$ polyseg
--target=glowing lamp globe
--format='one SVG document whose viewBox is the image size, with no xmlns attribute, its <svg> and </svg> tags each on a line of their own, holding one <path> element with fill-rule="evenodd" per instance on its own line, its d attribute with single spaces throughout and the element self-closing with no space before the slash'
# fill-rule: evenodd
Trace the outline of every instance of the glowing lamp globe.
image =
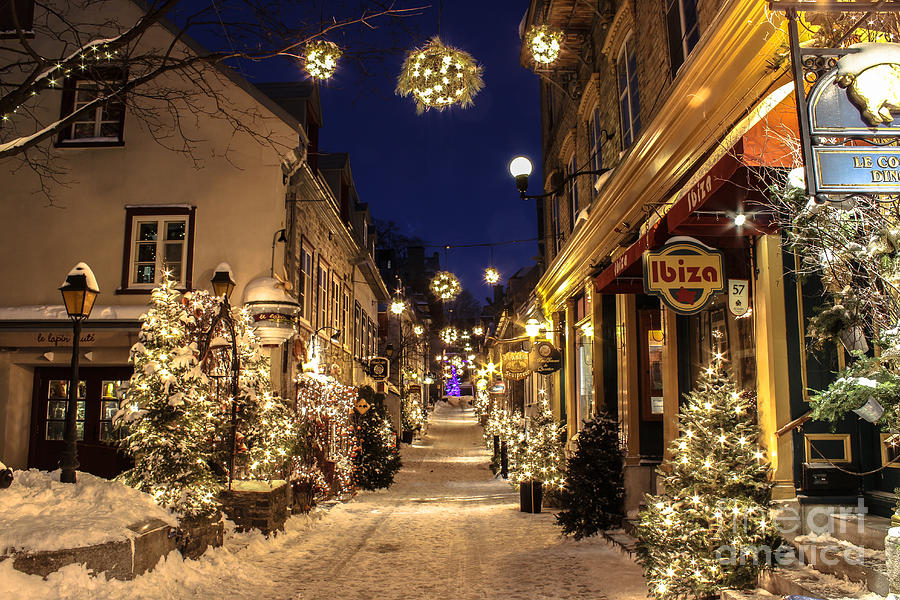
<svg viewBox="0 0 900 600">
<path fill-rule="evenodd" d="M 305 64 L 307 72 L 314 78 L 323 80 L 331 77 L 335 72 L 338 60 L 342 54 L 341 50 L 335 43 L 325 40 L 318 40 L 309 43 L 305 47 Z"/>
<path fill-rule="evenodd" d="M 405 60 L 398 78 L 396 93 L 403 96 L 412 96 L 416 103 L 418 115 L 432 108 L 440 110 L 455 104 L 464 107 L 471 105 L 473 97 L 483 88 L 482 69 L 469 53 L 443 44 L 438 37 L 434 37 L 425 45 L 409 52 Z"/>
<path fill-rule="evenodd" d="M 448 345 L 453 344 L 458 338 L 458 334 L 457 329 L 451 326 L 445 328 L 441 331 L 440 336 L 443 342 Z"/>
<path fill-rule="evenodd" d="M 493 267 L 488 267 L 485 271 L 484 278 L 487 283 L 493 285 L 498 283 L 500 279 L 500 274 L 498 270 Z"/>
<path fill-rule="evenodd" d="M 531 318 L 526 321 L 525 325 L 526 335 L 531 338 L 535 338 L 539 335 L 541 327 L 541 323 L 535 318 Z"/>
<path fill-rule="evenodd" d="M 420 325 L 415 325 L 413 329 L 414 333 L 418 336 L 421 336 L 424 332 L 424 327 Z"/>
<path fill-rule="evenodd" d="M 393 314 L 398 315 L 402 314 L 405 309 L 405 304 L 402 300 L 396 299 L 391 302 L 390 309 Z"/>
<path fill-rule="evenodd" d="M 531 173 L 533 168 L 530 160 L 523 156 L 516 157 L 510 162 L 509 167 L 510 174 L 515 178 L 517 188 L 523 195 L 527 191 L 528 183 L 528 178 Z"/>
</svg>

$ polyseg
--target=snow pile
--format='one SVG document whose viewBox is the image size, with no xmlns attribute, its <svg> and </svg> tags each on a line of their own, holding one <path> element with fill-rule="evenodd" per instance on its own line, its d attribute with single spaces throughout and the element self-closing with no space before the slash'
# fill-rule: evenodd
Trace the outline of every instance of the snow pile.
<svg viewBox="0 0 900 600">
<path fill-rule="evenodd" d="M 17 550 L 32 551 L 54 550 L 87 546 L 134 537 L 128 526 L 155 517 L 173 526 L 178 523 L 174 516 L 154 503 L 149 495 L 114 481 L 110 481 L 79 471 L 77 484 L 59 483 L 60 470 L 48 472 L 31 469 L 24 471 L 15 471 L 15 479 L 8 489 L 0 490 L 0 556 Z"/>
</svg>

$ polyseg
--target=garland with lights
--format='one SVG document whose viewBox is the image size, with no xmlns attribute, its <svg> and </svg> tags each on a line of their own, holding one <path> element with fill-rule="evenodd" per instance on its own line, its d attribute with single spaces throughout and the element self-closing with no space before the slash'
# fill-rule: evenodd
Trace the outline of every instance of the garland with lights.
<svg viewBox="0 0 900 600">
<path fill-rule="evenodd" d="M 305 61 L 305 67 L 308 73 L 314 78 L 323 80 L 331 77 L 334 73 L 337 67 L 337 63 L 342 55 L 342 51 L 335 43 L 325 40 L 316 40 L 306 44 L 304 49 Z"/>
<path fill-rule="evenodd" d="M 558 58 L 564 36 L 561 32 L 552 30 L 546 25 L 532 26 L 526 34 L 524 41 L 526 46 L 530 48 L 534 59 L 536 63 L 547 65 L 554 63 Z"/>
<path fill-rule="evenodd" d="M 440 110 L 454 104 L 464 107 L 471 106 L 475 95 L 483 88 L 482 69 L 469 53 L 443 44 L 439 37 L 435 36 L 425 45 L 409 52 L 402 66 L 395 93 L 402 96 L 412 96 L 416 103 L 417 114 L 421 114 L 432 108 Z"/>
<path fill-rule="evenodd" d="M 661 600 L 715 595 L 723 588 L 743 589 L 755 587 L 758 573 L 766 564 L 766 555 L 778 548 L 777 531 L 770 517 L 771 495 L 770 468 L 758 443 L 759 430 L 755 422 L 755 397 L 745 392 L 738 392 L 718 360 L 702 373 L 679 413 L 680 437 L 670 445 L 670 458 L 662 465 L 660 487 L 667 492 L 659 497 L 647 496 L 647 505 L 639 515 L 637 557 L 644 569 L 651 593 Z"/>
<path fill-rule="evenodd" d="M 562 528 L 562 533 L 573 537 L 577 540 L 595 535 L 601 531 L 619 527 L 625 515 L 624 466 L 624 454 L 620 441 L 618 423 L 605 415 L 598 415 L 586 423 L 578 435 L 577 449 L 567 462 L 564 485 L 559 494 L 559 504 L 562 510 L 556 516 L 557 522 Z"/>
<path fill-rule="evenodd" d="M 354 493 L 352 456 L 358 451 L 355 440 L 351 418 L 358 395 L 356 388 L 343 385 L 330 377 L 313 374 L 303 374 L 297 380 L 297 431 L 303 431 L 310 451 L 303 461 L 294 461 L 291 479 L 298 486 L 314 486 L 321 472 L 328 483 L 327 496 L 346 497 Z"/>
<path fill-rule="evenodd" d="M 438 271 L 430 283 L 430 287 L 435 296 L 444 301 L 451 301 L 457 297 L 462 290 L 461 285 L 458 279 L 453 273 L 446 271 Z"/>
<path fill-rule="evenodd" d="M 212 417 L 217 409 L 210 398 L 208 379 L 200 367 L 198 345 L 188 330 L 197 322 L 184 308 L 176 283 L 167 272 L 161 284 L 152 291 L 149 311 L 141 317 L 142 323 L 137 342 L 131 348 L 129 360 L 135 367 L 120 410 L 113 421 L 125 431 L 120 446 L 134 458 L 134 467 L 119 476 L 126 484 L 151 495 L 156 503 L 182 516 L 209 516 L 219 511 L 217 497 L 223 485 L 212 471 L 216 422 Z"/>
</svg>

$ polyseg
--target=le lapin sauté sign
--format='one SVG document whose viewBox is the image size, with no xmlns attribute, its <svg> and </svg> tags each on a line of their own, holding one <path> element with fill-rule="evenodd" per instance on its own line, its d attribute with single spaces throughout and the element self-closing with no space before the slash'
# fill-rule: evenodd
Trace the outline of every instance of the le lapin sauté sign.
<svg viewBox="0 0 900 600">
<path fill-rule="evenodd" d="M 872 140 L 900 137 L 900 122 L 894 121 L 894 113 L 900 112 L 900 44 L 886 43 L 862 43 L 853 45 L 837 62 L 835 66 L 820 77 L 808 95 L 808 119 L 812 153 L 811 160 L 816 192 L 840 194 L 864 193 L 875 194 L 900 193 L 900 147 L 874 144 Z"/>
<path fill-rule="evenodd" d="M 708 247 L 693 238 L 677 237 L 669 240 L 662 248 L 645 252 L 643 257 L 644 275 L 644 286 L 646 293 L 658 296 L 662 302 L 679 314 L 688 315 L 697 313 L 707 306 L 715 294 L 724 290 L 724 260 L 722 252 Z"/>
</svg>

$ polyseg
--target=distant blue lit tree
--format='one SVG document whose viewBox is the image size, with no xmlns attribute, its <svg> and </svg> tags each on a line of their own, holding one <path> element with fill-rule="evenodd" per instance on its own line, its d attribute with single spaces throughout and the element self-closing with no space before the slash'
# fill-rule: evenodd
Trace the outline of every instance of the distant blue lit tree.
<svg viewBox="0 0 900 600">
<path fill-rule="evenodd" d="M 459 378 L 457 372 L 455 365 L 454 367 L 451 367 L 451 377 L 446 385 L 446 395 L 458 397 L 461 393 Z"/>
</svg>

